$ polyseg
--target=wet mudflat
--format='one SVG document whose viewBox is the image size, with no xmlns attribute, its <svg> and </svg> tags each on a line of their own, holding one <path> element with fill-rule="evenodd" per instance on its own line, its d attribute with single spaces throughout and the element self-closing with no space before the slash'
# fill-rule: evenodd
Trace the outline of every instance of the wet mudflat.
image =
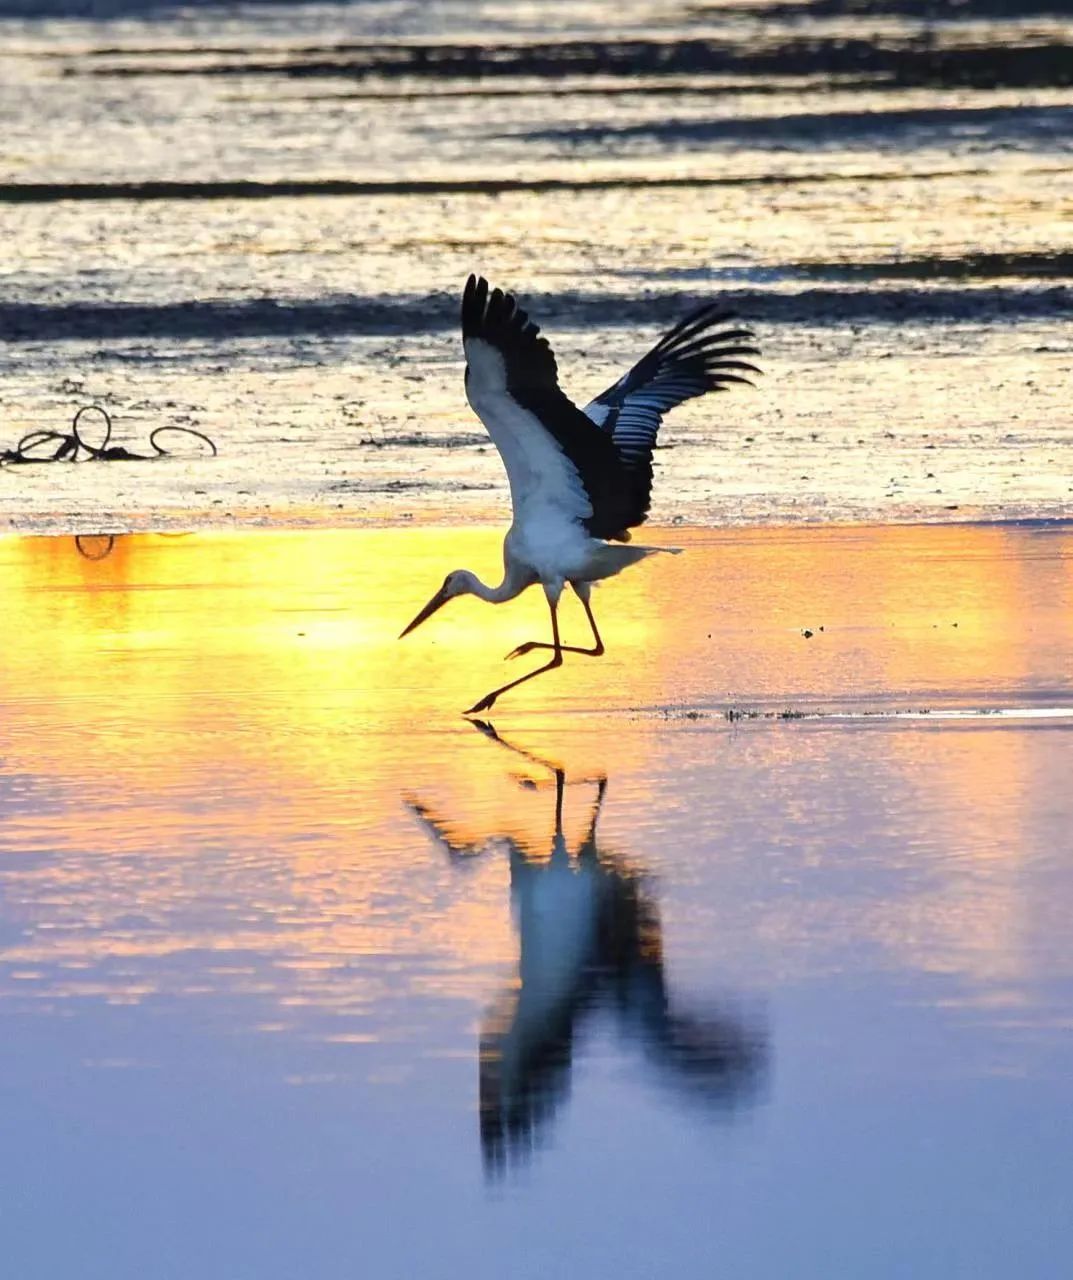
<svg viewBox="0 0 1073 1280">
<path fill-rule="evenodd" d="M 494 731 L 471 726 L 457 712 L 503 676 L 502 654 L 547 626 L 537 595 L 498 609 L 462 601 L 400 643 L 396 633 L 452 566 L 495 573 L 499 539 L 492 529 L 425 529 L 0 540 L 0 609 L 11 624 L 0 652 L 0 1024 L 5 1258 L 19 1277 L 167 1277 L 672 1275 L 1056 1276 L 1069 1252 L 1068 1159 L 1073 1069 L 1073 811 L 1067 767 L 1073 720 L 1073 535 L 1060 525 L 652 532 L 686 554 L 655 559 L 595 595 L 610 654 L 576 662 L 496 708 Z"/>
<path fill-rule="evenodd" d="M 245 522 L 491 518 L 505 493 L 498 465 L 464 403 L 457 324 L 458 290 L 472 269 L 520 292 L 556 346 L 565 389 L 582 403 L 615 380 L 687 306 L 719 294 L 756 329 L 766 375 L 759 386 L 677 411 L 662 438 L 658 516 L 701 524 L 1064 516 L 1073 513 L 1068 213 L 1073 199 L 1073 28 L 1067 6 L 1044 0 L 835 3 L 496 5 L 283 4 L 173 7 L 137 0 L 93 5 L 4 1 L 0 5 L 0 231 L 9 252 L 0 294 L 0 449 L 35 427 L 65 428 L 79 404 L 104 404 L 129 447 L 163 422 L 201 427 L 220 444 L 220 456 L 143 467 L 29 468 L 0 472 L 0 521 L 18 531 L 178 528 Z"/>
</svg>

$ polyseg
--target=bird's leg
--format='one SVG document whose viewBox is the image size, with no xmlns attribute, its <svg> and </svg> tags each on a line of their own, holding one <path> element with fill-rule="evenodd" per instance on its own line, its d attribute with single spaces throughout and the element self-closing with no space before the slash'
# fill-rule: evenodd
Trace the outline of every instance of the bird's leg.
<svg viewBox="0 0 1073 1280">
<path fill-rule="evenodd" d="M 600 776 L 597 780 L 597 793 L 591 810 L 589 827 L 587 841 L 595 841 L 597 825 L 602 808 L 606 791 L 607 783 L 607 776 Z"/>
<path fill-rule="evenodd" d="M 562 648 L 559 635 L 557 615 L 558 600 L 548 600 L 551 616 L 553 642 L 549 647 L 554 649 L 550 660 L 543 666 L 494 690 L 469 709 L 463 714 L 472 715 L 490 708 L 501 694 L 546 672 L 562 665 Z"/>
<path fill-rule="evenodd" d="M 589 829 L 585 836 L 585 845 L 594 845 L 597 840 L 597 824 L 599 820 L 599 814 L 603 808 L 603 800 L 604 794 L 607 790 L 607 778 L 602 775 L 597 778 L 597 793 L 593 802 L 593 808 L 589 810 Z"/>
<path fill-rule="evenodd" d="M 498 732 L 493 725 L 486 721 L 473 719 L 469 721 L 486 736 L 507 750 L 519 756 L 537 766 L 547 770 L 553 776 L 562 771 L 562 766 L 556 762 L 538 755 L 503 738 Z M 539 785 L 527 781 L 526 785 L 534 786 Z"/>
<path fill-rule="evenodd" d="M 597 826 L 604 800 L 607 784 L 607 777 L 602 775 L 597 778 L 597 793 L 590 812 L 588 829 L 578 851 L 578 862 L 584 862 L 588 860 L 599 863 L 600 859 L 596 841 Z"/>
<path fill-rule="evenodd" d="M 560 647 L 560 651 L 596 657 L 603 655 L 605 651 L 589 601 L 589 584 L 573 584 L 585 611 L 593 633 L 594 646 L 590 648 L 564 645 Z M 505 656 L 508 660 L 521 656 L 535 649 L 554 647 L 546 642 L 533 642 L 524 642 Z"/>
</svg>

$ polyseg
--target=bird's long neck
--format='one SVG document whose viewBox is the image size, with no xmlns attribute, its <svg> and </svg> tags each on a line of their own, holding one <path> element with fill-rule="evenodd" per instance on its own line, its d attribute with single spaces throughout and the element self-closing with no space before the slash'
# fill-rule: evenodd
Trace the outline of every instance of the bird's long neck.
<svg viewBox="0 0 1073 1280">
<path fill-rule="evenodd" d="M 530 583 L 530 579 L 508 569 L 501 583 L 496 586 L 487 585 L 474 574 L 469 573 L 467 584 L 471 593 L 490 603 L 500 603 L 516 598 Z"/>
</svg>

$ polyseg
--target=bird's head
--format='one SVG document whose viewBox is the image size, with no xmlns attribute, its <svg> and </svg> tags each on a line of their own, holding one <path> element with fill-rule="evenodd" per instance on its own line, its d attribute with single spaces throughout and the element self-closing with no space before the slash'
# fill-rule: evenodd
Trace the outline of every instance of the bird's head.
<svg viewBox="0 0 1073 1280">
<path fill-rule="evenodd" d="M 452 598 L 473 592 L 474 575 L 467 570 L 461 569 L 450 572 L 436 593 L 400 634 L 399 639 L 407 635 L 430 617 Z"/>
</svg>

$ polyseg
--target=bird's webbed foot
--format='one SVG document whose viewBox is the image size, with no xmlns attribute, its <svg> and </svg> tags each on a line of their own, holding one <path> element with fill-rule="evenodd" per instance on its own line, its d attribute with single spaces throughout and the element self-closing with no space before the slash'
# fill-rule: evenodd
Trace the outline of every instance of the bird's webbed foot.
<svg viewBox="0 0 1073 1280">
<path fill-rule="evenodd" d="M 487 695 L 470 708 L 463 712 L 464 715 L 469 716 L 475 715 L 492 707 L 496 701 L 499 690 Z"/>
<path fill-rule="evenodd" d="M 529 641 L 520 645 L 506 655 L 504 660 L 510 660 L 524 655 L 536 649 L 543 649 L 554 650 L 555 646 L 549 642 Z M 571 653 L 596 657 L 600 656 L 605 652 L 602 644 L 597 647 L 589 648 L 567 645 L 562 645 L 558 648 L 560 653 Z"/>
<path fill-rule="evenodd" d="M 546 642 L 531 641 L 522 643 L 505 655 L 504 660 L 511 660 L 523 656 L 535 649 L 542 648 L 551 648 L 555 647 Z"/>
</svg>

